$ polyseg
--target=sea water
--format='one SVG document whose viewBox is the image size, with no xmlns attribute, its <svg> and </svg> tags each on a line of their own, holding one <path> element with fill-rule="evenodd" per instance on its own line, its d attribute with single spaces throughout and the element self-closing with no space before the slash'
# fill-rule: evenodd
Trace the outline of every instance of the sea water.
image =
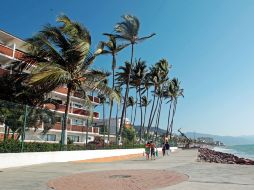
<svg viewBox="0 0 254 190">
<path fill-rule="evenodd" d="M 238 145 L 228 146 L 218 147 L 214 147 L 215 152 L 216 151 L 220 151 L 221 152 L 233 154 L 239 157 L 248 158 L 254 160 L 254 144 L 249 144 L 251 145 Z"/>
</svg>

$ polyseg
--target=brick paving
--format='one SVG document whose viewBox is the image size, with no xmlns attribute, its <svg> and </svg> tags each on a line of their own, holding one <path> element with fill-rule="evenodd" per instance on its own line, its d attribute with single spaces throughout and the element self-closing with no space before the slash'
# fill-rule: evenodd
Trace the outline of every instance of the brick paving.
<svg viewBox="0 0 254 190">
<path fill-rule="evenodd" d="M 62 190 L 121 190 L 148 190 L 156 188 L 160 188 L 169 186 L 177 184 L 184 181 L 188 180 L 188 176 L 183 174 L 171 171 L 165 170 L 161 170 L 146 169 L 142 170 L 118 170 L 104 171 L 84 173 L 77 174 L 69 176 L 61 177 L 48 181 L 48 185 L 51 189 Z"/>
</svg>

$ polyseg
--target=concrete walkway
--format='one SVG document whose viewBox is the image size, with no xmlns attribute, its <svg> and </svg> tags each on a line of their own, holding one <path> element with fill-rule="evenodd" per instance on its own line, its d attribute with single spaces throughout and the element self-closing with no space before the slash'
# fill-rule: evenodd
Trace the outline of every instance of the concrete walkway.
<svg viewBox="0 0 254 190">
<path fill-rule="evenodd" d="M 187 181 L 174 185 L 162 188 L 157 188 L 157 190 L 215 190 L 213 189 L 222 190 L 226 189 L 235 190 L 254 190 L 254 166 L 229 165 L 209 163 L 196 162 L 197 154 L 197 150 L 184 150 L 172 153 L 169 157 L 160 157 L 156 160 L 150 161 L 152 160 L 147 161 L 143 158 L 133 158 L 129 160 L 104 163 L 85 163 L 75 162 L 44 164 L 25 167 L 2 169 L 0 173 L 0 189 L 7 190 L 47 190 L 52 189 L 46 186 L 49 180 L 63 176 L 69 176 L 80 173 L 100 171 L 121 170 L 147 170 L 149 169 L 164 170 L 186 174 L 190 177 Z"/>
</svg>

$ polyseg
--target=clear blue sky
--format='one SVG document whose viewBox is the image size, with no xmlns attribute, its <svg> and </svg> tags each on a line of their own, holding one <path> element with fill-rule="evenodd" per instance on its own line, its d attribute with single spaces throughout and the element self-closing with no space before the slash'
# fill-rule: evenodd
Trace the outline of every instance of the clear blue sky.
<svg viewBox="0 0 254 190">
<path fill-rule="evenodd" d="M 167 58 L 172 65 L 171 77 L 178 77 L 184 89 L 185 99 L 179 99 L 174 128 L 177 129 L 181 127 L 183 131 L 192 131 L 223 135 L 243 135 L 254 134 L 254 49 L 254 0 L 248 0 L 141 0 L 128 0 L 123 1 L 115 0 L 100 1 L 96 0 L 85 1 L 81 0 L 52 0 L 36 1 L 32 0 L 20 1 L 9 0 L 1 4 L 0 21 L 0 28 L 20 38 L 25 39 L 36 33 L 47 23 L 55 24 L 56 16 L 62 13 L 66 14 L 72 19 L 82 23 L 88 28 L 92 36 L 93 50 L 100 40 L 107 40 L 102 36 L 102 32 L 112 32 L 114 24 L 122 20 L 120 16 L 124 14 L 132 14 L 138 17 L 141 23 L 140 36 L 146 35 L 155 32 L 156 36 L 136 46 L 135 57 L 140 57 L 150 65 L 162 58 Z M 96 68 L 110 69 L 111 57 L 100 57 L 95 64 Z M 130 49 L 126 49 L 118 56 L 118 65 L 129 59 Z M 166 125 L 168 105 L 164 105 L 160 124 L 163 129 Z"/>
</svg>

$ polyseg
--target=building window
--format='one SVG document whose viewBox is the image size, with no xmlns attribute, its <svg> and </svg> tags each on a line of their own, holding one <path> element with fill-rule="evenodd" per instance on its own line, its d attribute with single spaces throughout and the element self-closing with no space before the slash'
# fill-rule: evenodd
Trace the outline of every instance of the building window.
<svg viewBox="0 0 254 190">
<path fill-rule="evenodd" d="M 71 140 L 73 142 L 79 142 L 79 136 L 72 135 L 68 135 L 69 140 Z"/>
<path fill-rule="evenodd" d="M 72 107 L 75 108 L 79 108 L 79 109 L 83 108 L 83 105 L 79 103 L 73 102 L 72 103 Z"/>
<path fill-rule="evenodd" d="M 61 123 L 62 119 L 61 117 L 57 116 L 55 117 L 55 121 Z"/>
<path fill-rule="evenodd" d="M 72 125 L 84 126 L 83 125 L 83 120 L 79 119 L 72 119 Z"/>
<path fill-rule="evenodd" d="M 47 134 L 46 139 L 48 141 L 56 141 L 56 135 L 52 134 Z"/>
</svg>

